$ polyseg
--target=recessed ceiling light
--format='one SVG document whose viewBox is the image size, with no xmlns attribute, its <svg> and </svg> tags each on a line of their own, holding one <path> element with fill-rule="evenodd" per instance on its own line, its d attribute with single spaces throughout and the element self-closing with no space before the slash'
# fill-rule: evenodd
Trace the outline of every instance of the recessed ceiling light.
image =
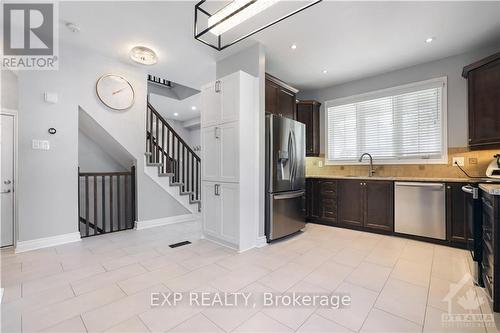
<svg viewBox="0 0 500 333">
<path fill-rule="evenodd" d="M 134 61 L 141 64 L 148 65 L 152 65 L 157 63 L 158 59 L 157 55 L 156 54 L 152 49 L 142 46 L 135 46 L 130 52 L 130 58 Z"/>
<path fill-rule="evenodd" d="M 191 108 L 192 110 L 196 110 L 198 108 L 196 106 L 192 106 Z"/>
<path fill-rule="evenodd" d="M 425 40 L 426 43 L 430 43 L 434 41 L 435 39 L 435 37 L 430 37 Z"/>
<path fill-rule="evenodd" d="M 297 45 L 295 44 L 293 44 L 289 47 L 293 50 L 295 50 L 297 47 Z"/>
<path fill-rule="evenodd" d="M 328 73 L 328 72 L 326 69 L 321 72 L 324 74 Z"/>
<path fill-rule="evenodd" d="M 176 118 L 179 114 L 177 112 L 173 114 Z"/>
</svg>

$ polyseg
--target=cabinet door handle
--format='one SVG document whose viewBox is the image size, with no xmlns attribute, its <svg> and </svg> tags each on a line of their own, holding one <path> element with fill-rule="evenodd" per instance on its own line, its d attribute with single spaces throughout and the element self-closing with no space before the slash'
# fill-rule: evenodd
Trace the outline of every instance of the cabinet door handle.
<svg viewBox="0 0 500 333">
<path fill-rule="evenodd" d="M 220 194 L 219 190 L 220 184 L 215 184 L 214 187 L 214 192 L 215 196 L 220 196 Z"/>
<path fill-rule="evenodd" d="M 218 79 L 215 83 L 215 92 L 219 93 L 221 90 L 221 81 L 219 80 Z"/>
<path fill-rule="evenodd" d="M 215 138 L 218 139 L 220 138 L 220 129 L 219 127 L 215 127 L 214 132 Z"/>
</svg>

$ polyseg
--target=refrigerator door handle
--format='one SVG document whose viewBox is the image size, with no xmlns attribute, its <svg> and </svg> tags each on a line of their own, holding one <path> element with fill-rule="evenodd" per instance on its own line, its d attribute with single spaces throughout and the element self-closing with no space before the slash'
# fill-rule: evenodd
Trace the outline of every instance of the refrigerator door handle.
<svg viewBox="0 0 500 333">
<path fill-rule="evenodd" d="M 290 199 L 300 197 L 304 195 L 305 193 L 305 191 L 301 190 L 302 191 L 291 192 L 293 193 L 276 194 L 274 195 L 274 199 L 277 200 Z"/>
<path fill-rule="evenodd" d="M 294 134 L 292 130 L 290 130 L 289 135 L 288 145 L 288 149 L 290 153 L 290 164 L 289 169 L 290 179 L 290 183 L 292 186 L 293 190 L 293 186 L 295 174 L 296 156 L 295 149 Z"/>
</svg>

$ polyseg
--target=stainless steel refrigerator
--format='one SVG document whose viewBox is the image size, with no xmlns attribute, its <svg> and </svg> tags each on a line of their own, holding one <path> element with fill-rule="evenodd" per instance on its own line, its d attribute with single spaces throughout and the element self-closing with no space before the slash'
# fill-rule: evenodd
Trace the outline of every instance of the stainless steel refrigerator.
<svg viewBox="0 0 500 333">
<path fill-rule="evenodd" d="M 305 125 L 291 119 L 270 114 L 266 114 L 266 230 L 266 235 L 268 242 L 290 235 L 304 228 L 305 224 Z"/>
</svg>

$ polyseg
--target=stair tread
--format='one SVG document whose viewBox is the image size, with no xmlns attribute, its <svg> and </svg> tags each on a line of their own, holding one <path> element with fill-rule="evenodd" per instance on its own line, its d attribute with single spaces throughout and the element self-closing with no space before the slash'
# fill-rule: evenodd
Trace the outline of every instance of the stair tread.
<svg viewBox="0 0 500 333">
<path fill-rule="evenodd" d="M 159 176 L 162 177 L 169 177 L 174 176 L 174 173 L 159 173 Z"/>
</svg>

